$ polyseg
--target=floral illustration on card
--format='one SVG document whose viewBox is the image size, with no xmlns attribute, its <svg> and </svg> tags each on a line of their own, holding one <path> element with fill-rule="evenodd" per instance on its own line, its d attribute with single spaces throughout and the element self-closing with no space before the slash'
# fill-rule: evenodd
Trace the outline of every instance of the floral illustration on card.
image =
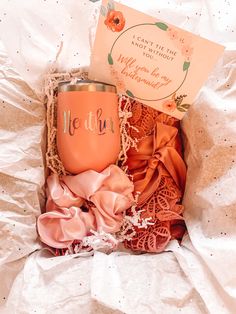
<svg viewBox="0 0 236 314">
<path fill-rule="evenodd" d="M 104 23 L 107 27 L 110 30 L 114 32 L 120 32 L 124 29 L 125 25 L 125 19 L 122 12 L 118 11 L 115 10 L 115 5 L 113 0 L 109 0 L 106 8 L 104 5 L 102 5 L 101 10 L 101 15 L 105 17 L 105 19 Z"/>
<path fill-rule="evenodd" d="M 179 34 L 177 30 L 171 27 L 170 27 L 164 23 L 159 23 L 161 22 L 157 23 L 156 22 L 156 26 L 163 30 L 167 32 L 167 34 L 171 40 L 172 40 L 176 47 L 180 50 L 182 55 L 185 57 L 185 61 L 183 67 L 183 71 L 185 71 L 189 68 L 190 64 L 190 60 L 193 53 L 193 48 L 190 41 L 188 38 L 184 38 L 180 35 Z"/>
<path fill-rule="evenodd" d="M 186 95 L 180 95 L 176 97 L 176 93 L 174 93 L 170 99 L 164 100 L 162 104 L 162 108 L 165 112 L 169 112 L 170 113 L 175 111 L 176 110 L 180 111 L 181 112 L 185 112 L 189 109 L 190 105 L 190 104 L 183 103 L 184 98 L 188 96 Z"/>
<path fill-rule="evenodd" d="M 179 31 L 174 28 L 170 27 L 165 23 L 161 22 L 156 22 L 154 23 L 143 23 L 132 26 L 126 29 L 120 34 L 118 36 L 113 43 L 107 57 L 107 60 L 110 67 L 110 72 L 113 82 L 117 87 L 121 91 L 125 91 L 126 95 L 130 97 L 145 101 L 158 101 L 164 99 L 166 100 L 161 104 L 165 110 L 169 112 L 177 110 L 183 112 L 187 111 L 189 104 L 182 104 L 183 99 L 182 95 L 178 96 L 180 98 L 176 99 L 175 98 L 169 99 L 170 95 L 175 95 L 180 88 L 183 84 L 186 79 L 190 65 L 191 61 L 190 60 L 193 53 L 193 48 L 191 45 L 191 41 L 188 37 L 183 37 Z M 166 32 L 167 35 L 180 52 L 184 59 L 182 66 L 182 71 L 185 72 L 184 77 L 181 83 L 178 88 L 169 95 L 163 98 L 157 99 L 146 99 L 138 98 L 131 90 L 127 89 L 126 90 L 125 81 L 122 77 L 118 72 L 114 63 L 113 55 L 113 51 L 118 41 L 123 35 L 132 29 L 137 28 L 141 26 L 146 26 L 146 25 L 150 26 L 151 25 L 158 28 L 162 31 Z M 108 28 L 114 32 L 117 31 L 121 31 L 125 25 L 125 21 L 122 12 L 114 10 L 114 4 L 113 0 L 109 0 L 106 8 L 103 4 L 101 10 L 101 14 L 106 17 L 104 23 Z M 117 18 L 117 21 L 114 19 Z"/>
</svg>

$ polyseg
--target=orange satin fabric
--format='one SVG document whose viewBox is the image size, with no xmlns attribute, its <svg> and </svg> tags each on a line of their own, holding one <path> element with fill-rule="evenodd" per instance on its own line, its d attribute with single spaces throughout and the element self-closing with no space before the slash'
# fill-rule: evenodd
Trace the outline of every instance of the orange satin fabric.
<svg viewBox="0 0 236 314">
<path fill-rule="evenodd" d="M 185 226 L 182 215 L 184 209 L 180 202 L 184 192 L 186 176 L 186 167 L 182 157 L 182 149 L 179 124 L 178 120 L 163 113 L 157 111 L 136 101 L 132 100 L 131 105 L 132 116 L 129 120 L 130 125 L 127 131 L 133 139 L 137 139 L 137 149 L 131 148 L 127 153 L 128 159 L 126 163 L 129 173 L 133 178 L 135 193 L 139 192 L 138 203 L 135 211 L 128 209 L 126 215 L 135 218 L 140 217 L 140 221 L 147 218 L 149 223 L 145 228 L 134 225 L 126 234 L 132 233 L 133 237 L 124 241 L 125 246 L 135 251 L 150 252 L 162 252 L 165 248 L 171 239 L 181 239 L 185 231 Z M 124 99 L 123 106 L 128 100 Z"/>
<path fill-rule="evenodd" d="M 153 134 L 142 139 L 138 144 L 138 151 L 132 147 L 128 153 L 128 159 L 127 164 L 130 172 L 133 176 L 135 191 L 141 193 L 139 200 L 139 205 L 143 205 L 151 196 L 155 191 L 159 184 L 160 174 L 166 173 L 170 175 L 180 190 L 184 191 L 186 175 L 186 166 L 180 154 L 181 148 L 179 138 L 178 129 L 173 126 L 167 125 L 157 122 Z"/>
</svg>

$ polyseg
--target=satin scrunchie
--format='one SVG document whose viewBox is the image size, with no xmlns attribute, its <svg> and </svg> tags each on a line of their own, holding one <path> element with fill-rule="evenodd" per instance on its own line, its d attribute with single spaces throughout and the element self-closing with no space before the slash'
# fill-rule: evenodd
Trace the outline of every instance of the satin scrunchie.
<svg viewBox="0 0 236 314">
<path fill-rule="evenodd" d="M 155 128 L 154 134 L 146 137 L 139 141 L 137 149 L 131 148 L 128 153 L 128 158 L 127 165 L 130 172 L 133 175 L 135 191 L 141 193 L 139 199 L 139 206 L 145 203 L 157 189 L 160 182 L 160 174 L 167 173 L 168 176 L 172 177 L 178 188 L 183 192 L 186 178 L 186 166 L 181 156 L 178 138 L 178 129 L 175 127 L 167 125 L 157 122 Z"/>
<path fill-rule="evenodd" d="M 39 216 L 37 225 L 39 234 L 42 241 L 48 245 L 54 248 L 63 248 L 67 247 L 72 244 L 74 240 L 82 240 L 85 236 L 89 234 L 90 230 L 95 230 L 96 228 L 94 215 L 90 212 L 83 212 L 80 208 L 76 207 L 72 207 L 68 208 L 59 208 L 56 210 L 50 211 L 46 213 Z"/>
<path fill-rule="evenodd" d="M 90 170 L 74 176 L 62 176 L 60 179 L 55 173 L 47 178 L 47 196 L 46 213 L 40 215 L 37 222 L 38 230 L 41 240 L 45 243 L 55 248 L 64 248 L 73 243 L 74 240 L 79 240 L 89 234 L 90 230 L 95 230 L 113 233 L 118 231 L 121 226 L 125 210 L 133 205 L 134 199 L 132 194 L 134 186 L 125 173 L 118 166 L 112 165 L 100 173 Z M 88 201 L 90 205 L 86 212 L 83 211 L 85 201 Z"/>
</svg>

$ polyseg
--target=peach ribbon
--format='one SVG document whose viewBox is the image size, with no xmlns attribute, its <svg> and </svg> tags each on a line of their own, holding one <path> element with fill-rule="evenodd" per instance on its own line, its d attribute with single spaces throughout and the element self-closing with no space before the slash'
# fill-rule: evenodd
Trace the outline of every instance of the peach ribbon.
<svg viewBox="0 0 236 314">
<path fill-rule="evenodd" d="M 95 230 L 113 233 L 118 231 L 121 226 L 125 210 L 129 208 L 134 202 L 133 194 L 134 186 L 125 173 L 118 166 L 112 165 L 100 173 L 90 170 L 74 176 L 63 176 L 60 178 L 55 173 L 48 177 L 47 182 L 47 195 L 46 212 L 38 217 L 37 225 L 39 234 L 42 241 L 52 247 L 57 248 L 65 248 L 72 244 L 74 240 L 81 240 L 86 236 L 90 234 L 90 230 Z M 86 206 L 85 201 L 89 202 L 89 208 L 84 207 Z"/>
</svg>

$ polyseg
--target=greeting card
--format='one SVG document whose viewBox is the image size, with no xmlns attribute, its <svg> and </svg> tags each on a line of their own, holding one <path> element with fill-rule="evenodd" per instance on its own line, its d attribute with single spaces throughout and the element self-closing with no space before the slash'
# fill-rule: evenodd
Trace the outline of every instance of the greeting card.
<svg viewBox="0 0 236 314">
<path fill-rule="evenodd" d="M 201 87 L 209 75 L 214 65 L 224 50 L 224 47 L 208 40 L 150 16 L 111 0 L 103 0 L 91 59 L 91 64 L 88 78 L 116 85 L 119 92 L 156 109 L 180 119 L 182 118 L 194 100 Z"/>
</svg>

